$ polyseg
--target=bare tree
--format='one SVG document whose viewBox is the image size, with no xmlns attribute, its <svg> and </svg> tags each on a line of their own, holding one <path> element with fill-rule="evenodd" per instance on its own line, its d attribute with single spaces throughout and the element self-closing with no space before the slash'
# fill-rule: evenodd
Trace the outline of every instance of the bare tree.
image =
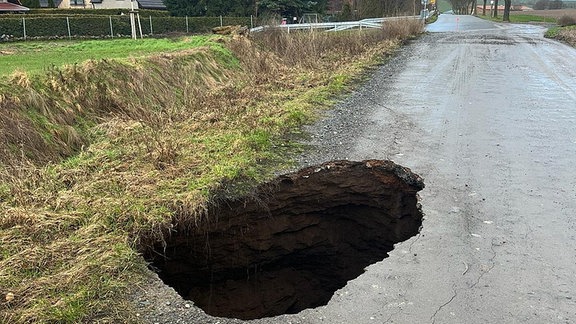
<svg viewBox="0 0 576 324">
<path fill-rule="evenodd" d="M 510 15 L 511 4 L 512 0 L 505 0 L 505 4 L 503 16 L 503 21 L 510 21 L 509 15 Z"/>
<path fill-rule="evenodd" d="M 470 11 L 470 15 L 476 15 L 476 12 L 477 0 L 472 0 L 471 5 Z"/>
<path fill-rule="evenodd" d="M 450 0 L 450 2 L 452 6 L 453 11 L 457 14 L 471 14 L 475 13 L 475 10 L 476 0 Z"/>
<path fill-rule="evenodd" d="M 498 0 L 494 0 L 494 4 L 493 15 L 492 15 L 495 19 L 498 15 Z"/>
</svg>

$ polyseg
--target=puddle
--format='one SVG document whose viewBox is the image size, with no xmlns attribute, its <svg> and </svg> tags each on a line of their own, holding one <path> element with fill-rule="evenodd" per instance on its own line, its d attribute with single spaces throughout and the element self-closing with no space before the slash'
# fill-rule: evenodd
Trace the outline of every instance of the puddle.
<svg viewBox="0 0 576 324">
<path fill-rule="evenodd" d="M 150 260 L 163 281 L 207 313 L 214 316 L 244 319 L 253 319 L 293 313 L 327 304 L 336 291 L 364 272 L 364 268 L 385 258 L 395 243 L 403 241 L 417 234 L 421 226 L 423 216 L 417 200 L 417 192 L 424 187 L 422 179 L 410 171 L 389 161 L 370 160 L 361 162 L 335 161 L 304 169 L 294 173 L 281 176 L 269 183 L 260 186 L 254 195 L 243 199 L 223 201 L 209 209 L 207 219 L 212 220 L 172 235 L 165 250 L 164 256 Z"/>
</svg>

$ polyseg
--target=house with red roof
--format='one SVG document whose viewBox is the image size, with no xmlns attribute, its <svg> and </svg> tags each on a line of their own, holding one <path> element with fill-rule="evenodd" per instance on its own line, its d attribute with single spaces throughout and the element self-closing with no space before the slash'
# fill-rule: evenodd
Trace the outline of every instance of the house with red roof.
<svg viewBox="0 0 576 324">
<path fill-rule="evenodd" d="M 3 13 L 19 13 L 29 11 L 29 8 L 22 6 L 18 0 L 10 2 L 7 1 L 9 0 L 0 0 L 0 14 Z"/>
<path fill-rule="evenodd" d="M 80 9 L 84 8 L 99 9 L 129 9 L 133 7 L 135 9 L 145 9 L 166 10 L 166 7 L 162 0 L 50 0 L 39 0 L 40 6 L 42 8 L 54 7 L 59 8 L 73 8 Z M 7 1 L 5 0 L 0 0 L 1 1 Z"/>
</svg>

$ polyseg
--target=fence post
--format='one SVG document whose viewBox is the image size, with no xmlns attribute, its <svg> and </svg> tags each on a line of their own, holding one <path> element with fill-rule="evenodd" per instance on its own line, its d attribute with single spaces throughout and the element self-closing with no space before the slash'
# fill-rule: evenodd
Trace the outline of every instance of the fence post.
<svg viewBox="0 0 576 324">
<path fill-rule="evenodd" d="M 187 19 L 185 19 L 186 23 L 186 33 L 189 33 L 189 27 L 188 16 L 184 17 Z"/>
<path fill-rule="evenodd" d="M 143 39 L 143 35 L 142 30 L 141 21 L 139 15 L 139 13 L 135 14 L 137 15 L 137 20 L 140 34 L 140 38 Z"/>
<path fill-rule="evenodd" d="M 222 28 L 223 24 L 223 19 L 221 15 L 220 16 L 220 25 Z"/>
<path fill-rule="evenodd" d="M 251 24 L 251 28 L 254 28 L 253 19 L 253 15 L 251 15 L 250 18 Z"/>
<path fill-rule="evenodd" d="M 66 17 L 67 26 L 68 36 L 70 40 L 71 38 L 71 32 L 70 28 L 69 17 Z"/>
<path fill-rule="evenodd" d="M 23 16 L 22 20 L 23 26 L 23 37 L 25 41 L 27 37 L 26 30 L 26 26 L 25 19 Z"/>
<path fill-rule="evenodd" d="M 149 18 L 150 28 L 150 35 L 153 35 L 153 29 L 152 18 L 150 14 Z"/>
<path fill-rule="evenodd" d="M 112 16 L 109 16 L 110 32 L 111 38 L 114 38 L 113 33 L 113 27 L 112 20 Z"/>
</svg>

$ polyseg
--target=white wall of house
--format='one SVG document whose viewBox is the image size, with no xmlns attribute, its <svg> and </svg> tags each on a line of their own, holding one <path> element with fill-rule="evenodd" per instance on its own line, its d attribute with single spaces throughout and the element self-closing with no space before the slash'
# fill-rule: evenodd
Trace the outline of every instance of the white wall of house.
<svg viewBox="0 0 576 324">
<path fill-rule="evenodd" d="M 58 6 L 58 8 L 78 8 L 80 9 L 89 7 L 89 0 L 62 0 Z"/>
<path fill-rule="evenodd" d="M 102 0 L 102 2 L 100 3 L 89 3 L 89 7 L 91 7 L 97 9 L 130 9 L 131 7 L 131 1 L 129 0 Z M 138 8 L 138 4 L 135 0 L 134 3 L 134 8 L 136 9 Z M 90 0 L 85 1 L 90 2 Z"/>
</svg>

